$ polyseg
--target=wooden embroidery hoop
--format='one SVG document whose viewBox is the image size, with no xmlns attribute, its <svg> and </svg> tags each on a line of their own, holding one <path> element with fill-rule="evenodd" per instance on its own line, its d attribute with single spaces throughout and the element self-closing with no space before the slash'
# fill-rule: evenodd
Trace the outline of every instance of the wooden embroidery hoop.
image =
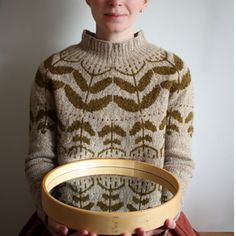
<svg viewBox="0 0 236 236">
<path fill-rule="evenodd" d="M 136 228 L 141 227 L 146 231 L 154 229 L 164 225 L 165 220 L 169 218 L 173 219 L 179 212 L 181 208 L 181 200 L 180 185 L 177 179 L 172 174 L 165 170 L 144 162 L 132 160 L 122 159 L 107 158 L 105 159 L 96 159 L 82 160 L 59 166 L 48 173 L 44 178 L 42 184 L 42 204 L 46 214 L 53 218 L 55 220 L 75 230 L 83 229 L 105 235 L 118 235 L 125 232 L 134 233 Z M 75 178 L 102 174 L 108 175 L 112 174 L 136 177 L 155 182 L 168 189 L 173 195 L 171 199 L 162 205 L 144 210 L 128 212 L 101 212 L 81 209 L 63 203 L 54 198 L 50 193 L 53 188 L 61 183 Z"/>
</svg>

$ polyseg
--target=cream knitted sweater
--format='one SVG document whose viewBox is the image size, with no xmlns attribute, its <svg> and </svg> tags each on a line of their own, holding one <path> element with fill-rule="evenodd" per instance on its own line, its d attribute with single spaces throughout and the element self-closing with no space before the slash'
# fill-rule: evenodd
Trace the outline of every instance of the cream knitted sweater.
<svg viewBox="0 0 236 236">
<path fill-rule="evenodd" d="M 193 84 L 189 69 L 185 62 L 175 54 L 155 45 L 148 43 L 142 31 L 137 32 L 132 39 L 121 42 L 111 42 L 97 39 L 92 31 L 84 30 L 81 42 L 52 55 L 41 63 L 37 71 L 31 91 L 30 104 L 30 139 L 29 152 L 25 162 L 25 172 L 39 216 L 44 220 L 44 213 L 41 206 L 40 189 L 41 181 L 45 174 L 57 166 L 76 160 L 95 158 L 118 158 L 133 159 L 150 163 L 166 169 L 175 174 L 180 181 L 184 192 L 193 172 L 194 164 L 191 158 L 191 142 L 193 131 Z M 101 177 L 88 178 L 78 181 L 70 181 L 60 189 L 61 200 L 69 204 L 87 209 L 107 211 L 121 211 L 145 209 L 153 206 L 166 199 L 167 195 L 161 188 L 145 183 L 145 191 L 140 191 L 140 181 L 132 182 L 124 177 L 115 176 L 111 178 Z"/>
</svg>

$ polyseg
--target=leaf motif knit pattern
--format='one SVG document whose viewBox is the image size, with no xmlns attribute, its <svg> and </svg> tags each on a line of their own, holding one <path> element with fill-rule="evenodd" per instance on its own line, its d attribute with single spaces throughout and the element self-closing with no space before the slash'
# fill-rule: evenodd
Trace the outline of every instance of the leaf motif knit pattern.
<svg viewBox="0 0 236 236">
<path fill-rule="evenodd" d="M 193 173 L 194 163 L 191 157 L 192 153 L 193 117 L 193 84 L 189 68 L 183 60 L 175 54 L 147 41 L 142 30 L 137 32 L 132 39 L 121 42 L 113 42 L 97 39 L 94 33 L 84 29 L 81 42 L 70 46 L 44 60 L 39 66 L 32 86 L 30 100 L 30 127 L 29 152 L 25 162 L 25 169 L 27 180 L 39 215 L 44 221 L 44 213 L 41 205 L 40 186 L 44 175 L 57 166 L 77 160 L 96 158 L 115 158 L 132 159 L 150 163 L 170 171 L 180 180 L 182 189 L 184 192 Z M 59 189 L 61 200 L 69 204 L 86 209 L 106 211 L 129 211 L 149 208 L 168 198 L 168 194 L 161 187 L 139 180 L 131 180 L 122 176 L 104 177 L 95 176 L 90 178 L 69 181 Z M 125 200 L 120 201 L 122 193 Z"/>
</svg>

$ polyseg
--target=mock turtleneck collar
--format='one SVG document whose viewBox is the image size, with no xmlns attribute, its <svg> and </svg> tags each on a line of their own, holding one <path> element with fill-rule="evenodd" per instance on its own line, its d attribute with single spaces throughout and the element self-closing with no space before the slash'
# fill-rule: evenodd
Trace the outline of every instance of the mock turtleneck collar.
<svg viewBox="0 0 236 236">
<path fill-rule="evenodd" d="M 142 30 L 135 33 L 133 38 L 126 40 L 118 42 L 104 40 L 96 38 L 95 33 L 92 32 L 88 30 L 84 30 L 82 36 L 82 47 L 86 50 L 105 56 L 112 57 L 128 57 L 131 53 L 136 52 L 141 49 L 141 48 L 147 44 L 144 34 Z"/>
</svg>

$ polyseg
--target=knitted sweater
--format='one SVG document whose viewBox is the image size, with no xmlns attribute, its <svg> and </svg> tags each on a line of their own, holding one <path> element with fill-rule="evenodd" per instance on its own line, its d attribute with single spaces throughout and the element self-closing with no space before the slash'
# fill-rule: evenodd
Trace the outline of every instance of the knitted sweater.
<svg viewBox="0 0 236 236">
<path fill-rule="evenodd" d="M 96 158 L 116 158 L 133 159 L 150 163 L 172 172 L 180 181 L 183 192 L 193 174 L 194 165 L 191 155 L 191 143 L 193 131 L 193 84 L 188 66 L 182 59 L 173 53 L 150 43 L 146 39 L 142 30 L 136 33 L 133 38 L 120 42 L 113 42 L 97 39 L 94 33 L 84 29 L 81 42 L 70 46 L 52 55 L 41 63 L 37 71 L 31 91 L 30 102 L 30 138 L 29 152 L 25 162 L 25 172 L 39 216 L 44 220 L 44 212 L 41 205 L 40 189 L 43 176 L 57 166 L 77 160 Z M 61 200 L 69 204 L 86 209 L 106 211 L 122 211 L 146 209 L 155 205 L 167 198 L 167 193 L 159 187 L 141 181 L 145 186 L 145 192 L 140 190 L 140 180 L 131 181 L 126 177 L 117 176 L 109 177 L 95 177 L 77 181 L 73 180 L 60 187 L 60 194 Z M 113 194 L 108 194 L 111 189 Z"/>
</svg>

